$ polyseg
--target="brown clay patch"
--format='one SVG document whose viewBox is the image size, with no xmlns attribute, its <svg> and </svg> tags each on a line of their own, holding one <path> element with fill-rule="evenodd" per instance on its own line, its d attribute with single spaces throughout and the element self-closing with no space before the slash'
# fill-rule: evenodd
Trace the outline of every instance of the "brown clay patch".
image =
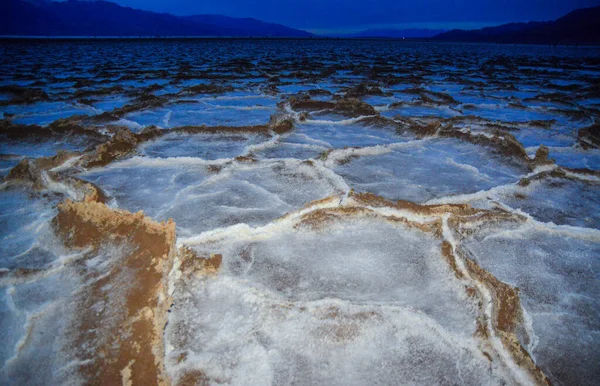
<svg viewBox="0 0 600 386">
<path fill-rule="evenodd" d="M 542 172 L 530 177 L 523 178 L 519 180 L 518 185 L 522 187 L 528 187 L 532 182 L 542 180 L 546 178 L 552 178 L 550 177 L 567 179 L 569 178 L 563 170 L 559 169 L 552 169 L 554 170 L 546 171 Z"/>
<path fill-rule="evenodd" d="M 254 158 L 249 156 L 239 156 L 234 158 L 235 161 L 243 163 L 254 163 L 258 161 Z"/>
<path fill-rule="evenodd" d="M 183 374 L 176 382 L 176 386 L 208 386 L 210 380 L 202 371 L 198 370 L 190 370 Z"/>
<path fill-rule="evenodd" d="M 187 247 L 181 247 L 179 250 L 179 259 L 181 263 L 180 268 L 183 274 L 189 277 L 193 275 L 197 276 L 214 275 L 219 271 L 222 263 L 222 254 L 212 254 L 207 257 L 198 256 L 194 251 Z"/>
<path fill-rule="evenodd" d="M 465 259 L 465 263 L 470 275 L 476 280 L 482 283 L 489 289 L 492 294 L 493 307 L 492 320 L 492 326 L 501 340 L 504 346 L 511 354 L 518 366 L 525 368 L 533 378 L 537 384 L 544 384 L 551 385 L 548 379 L 534 362 L 529 354 L 521 344 L 516 334 L 516 328 L 522 321 L 522 312 L 518 289 L 500 281 L 497 278 L 470 259 Z M 478 320 L 476 335 L 483 337 L 489 336 L 483 320 Z"/>
<path fill-rule="evenodd" d="M 218 173 L 222 170 L 222 166 L 220 165 L 210 165 L 206 168 L 209 173 L 219 174 Z"/>
<path fill-rule="evenodd" d="M 373 115 L 379 115 L 379 113 L 374 107 L 367 103 L 356 98 L 347 98 L 336 101 L 334 107 L 335 111 L 347 116 L 352 117 L 366 116 Z"/>
<path fill-rule="evenodd" d="M 512 333 L 517 325 L 521 320 L 522 316 L 518 289 L 512 287 L 500 281 L 490 273 L 482 268 L 470 259 L 465 259 L 465 263 L 470 275 L 477 280 L 483 283 L 489 288 L 493 295 L 495 305 L 494 310 L 494 328 L 500 331 Z"/>
<path fill-rule="evenodd" d="M 164 223 L 157 223 L 145 217 L 141 212 L 134 214 L 125 211 L 113 210 L 101 203 L 91 201 L 75 203 L 68 200 L 58 206 L 58 213 L 53 222 L 54 229 L 68 247 L 79 249 L 91 248 L 90 257 L 95 257 L 105 245 L 125 244 L 129 246 L 123 256 L 110 262 L 105 272 L 90 272 L 83 263 L 78 268 L 82 275 L 94 278 L 77 296 L 72 342 L 73 355 L 83 362 L 78 369 L 85 381 L 94 384 L 119 384 L 126 379 L 134 384 L 152 385 L 169 384 L 164 369 L 164 358 L 163 331 L 171 302 L 166 289 L 166 278 L 173 262 L 175 238 L 175 224 L 171 221 Z M 98 314 L 92 306 L 101 301 L 110 312 Z M 123 303 L 113 299 L 123 296 Z"/>
<path fill-rule="evenodd" d="M 100 145 L 91 153 L 84 156 L 83 162 L 83 166 L 88 168 L 104 166 L 115 160 L 122 158 L 130 154 L 136 147 L 138 143 L 138 138 L 130 131 L 126 128 L 119 128 L 113 137 L 108 141 Z"/>
<path fill-rule="evenodd" d="M 306 99 L 299 100 L 297 99 L 290 99 L 290 105 L 293 109 L 300 110 L 318 110 L 333 109 L 335 106 L 335 104 L 331 102 Z"/>
<path fill-rule="evenodd" d="M 579 141 L 581 145 L 585 148 L 596 148 L 600 147 L 600 124 L 596 123 L 590 126 L 579 130 L 578 135 Z"/>
<path fill-rule="evenodd" d="M 493 361 L 491 355 L 488 353 L 484 351 L 481 353 L 487 358 L 489 362 L 492 362 Z"/>
<path fill-rule="evenodd" d="M 360 204 L 375 207 L 387 207 L 406 210 L 423 215 L 434 215 L 453 214 L 465 216 L 468 215 L 473 215 L 482 211 L 473 208 L 469 205 L 465 204 L 452 204 L 430 205 L 421 205 L 409 201 L 399 200 L 395 202 L 390 201 L 384 198 L 371 193 L 357 193 L 351 190 L 350 197 Z"/>
<path fill-rule="evenodd" d="M 294 123 L 293 119 L 289 116 L 284 114 L 275 114 L 270 117 L 269 128 L 277 134 L 283 134 L 290 131 L 294 128 Z"/>
<path fill-rule="evenodd" d="M 455 277 L 459 279 L 463 278 L 463 275 L 458 268 L 456 264 L 456 259 L 454 255 L 452 245 L 447 241 L 443 241 L 441 246 L 442 254 L 445 259 L 454 273 Z"/>
<path fill-rule="evenodd" d="M 379 313 L 372 311 L 368 312 L 346 313 L 334 305 L 325 309 L 316 311 L 316 317 L 321 320 L 326 322 L 318 327 L 314 334 L 339 344 L 343 344 L 354 340 L 360 335 L 362 326 L 379 321 L 383 318 Z"/>
<path fill-rule="evenodd" d="M 401 223 L 411 228 L 416 229 L 423 232 L 432 234 L 439 239 L 443 233 L 442 228 L 443 224 L 441 219 L 438 219 L 431 221 L 423 223 L 412 221 L 402 217 L 390 216 L 385 216 L 386 220 L 397 223 Z"/>
<path fill-rule="evenodd" d="M 502 155 L 507 157 L 511 157 L 522 162 L 527 165 L 530 165 L 531 161 L 523 145 L 512 135 L 506 132 L 501 132 L 498 130 L 492 130 L 492 137 L 481 135 L 474 135 L 469 132 L 462 132 L 451 128 L 446 130 L 442 130 L 437 134 L 444 137 L 450 137 L 455 138 L 474 144 L 492 148 Z"/>
<path fill-rule="evenodd" d="M 345 218 L 361 215 L 370 215 L 375 216 L 376 214 L 368 209 L 357 207 L 340 207 L 336 208 L 331 208 L 317 209 L 308 213 L 303 215 L 298 223 L 293 227 L 296 229 L 306 227 L 306 228 L 315 230 L 324 228 L 328 225 Z"/>
</svg>

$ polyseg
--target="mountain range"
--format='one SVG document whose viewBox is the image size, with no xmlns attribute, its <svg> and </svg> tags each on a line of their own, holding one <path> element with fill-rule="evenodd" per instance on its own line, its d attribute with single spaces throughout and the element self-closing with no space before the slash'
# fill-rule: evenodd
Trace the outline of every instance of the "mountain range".
<svg viewBox="0 0 600 386">
<path fill-rule="evenodd" d="M 396 39 L 429 38 L 436 36 L 441 33 L 445 32 L 448 30 L 438 29 L 414 28 L 405 29 L 383 28 L 377 28 L 375 29 L 369 29 L 353 33 L 345 34 L 338 34 L 330 35 L 330 37 L 351 38 L 392 38 Z"/>
<path fill-rule="evenodd" d="M 235 18 L 218 15 L 175 16 L 170 14 L 150 12 L 121 6 L 107 1 L 85 1 L 71 0 L 60 2 L 41 0 L 0 0 L 0 35 L 25 36 L 223 36 L 312 37 L 313 35 L 308 32 L 250 18 Z"/>
<path fill-rule="evenodd" d="M 219 15 L 207 15 L 175 16 L 170 14 L 145 11 L 122 6 L 108 1 L 67 0 L 59 2 L 47 0 L 0 0 L 0 36 L 184 36 L 239 37 L 253 36 L 258 37 L 287 37 L 306 38 L 316 36 L 308 32 L 251 18 L 236 18 Z M 425 38 L 438 41 L 553 44 L 600 44 L 600 6 L 591 8 L 576 10 L 554 21 L 519 23 L 512 23 L 475 30 L 457 30 L 447 31 L 427 29 L 372 29 L 350 34 L 323 36 L 327 37 L 356 38 Z"/>
<path fill-rule="evenodd" d="M 454 30 L 437 35 L 433 39 L 443 41 L 476 42 L 514 43 L 529 44 L 600 44 L 600 6 L 576 10 L 554 21 L 504 24 L 496 27 L 489 27 L 477 30 Z"/>
</svg>

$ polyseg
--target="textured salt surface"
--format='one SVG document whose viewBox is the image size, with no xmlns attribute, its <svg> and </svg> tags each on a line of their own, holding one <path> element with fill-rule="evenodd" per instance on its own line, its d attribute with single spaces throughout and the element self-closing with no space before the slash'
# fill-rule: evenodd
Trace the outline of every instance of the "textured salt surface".
<svg viewBox="0 0 600 386">
<path fill-rule="evenodd" d="M 251 381 L 260 384 L 298 383 L 362 384 L 370 382 L 392 384 L 402 379 L 417 383 L 462 382 L 472 384 L 495 384 L 505 375 L 501 369 L 490 369 L 489 362 L 478 349 L 474 337 L 476 306 L 453 276 L 441 255 L 440 243 L 432 237 L 404 227 L 391 225 L 376 221 L 343 221 L 322 232 L 278 228 L 266 237 L 260 234 L 243 242 L 233 240 L 194 248 L 200 255 L 218 251 L 224 255 L 219 277 L 197 278 L 193 276 L 176 282 L 175 304 L 166 332 L 171 374 L 177 379 L 181 373 L 201 370 L 209 380 L 225 379 L 233 385 Z"/>
<path fill-rule="evenodd" d="M 210 172 L 210 164 L 191 158 L 172 158 L 160 159 L 135 158 L 113 165 L 109 168 L 80 176 L 104 188 L 120 207 L 134 212 L 140 210 L 159 220 L 174 219 L 183 234 L 188 235 L 239 223 L 247 223 L 252 225 L 265 224 L 308 202 L 341 192 L 336 188 L 335 181 L 331 181 L 316 168 L 296 161 L 279 161 L 244 165 L 237 164 L 222 166 L 218 173 Z"/>
<path fill-rule="evenodd" d="M 424 140 L 422 141 L 413 141 L 397 147 L 392 147 L 388 153 L 361 157 L 335 168 L 336 173 L 344 177 L 350 186 L 356 190 L 370 192 L 394 200 L 401 199 L 422 202 L 443 196 L 476 192 L 482 190 L 487 190 L 495 186 L 517 181 L 524 170 L 487 153 L 486 149 L 456 140 Z"/>
<path fill-rule="evenodd" d="M 552 230 L 540 230 L 530 224 L 512 231 L 499 231 L 495 233 L 474 235 L 474 240 L 465 243 L 465 247 L 472 252 L 477 262 L 500 279 L 519 288 L 523 306 L 532 320 L 532 327 L 536 337 L 530 348 L 531 354 L 552 379 L 564 384 L 591 384 L 599 375 L 600 354 L 598 330 L 600 321 L 599 284 L 599 263 L 597 258 L 600 252 L 600 236 L 597 231 L 563 232 Z"/>
<path fill-rule="evenodd" d="M 599 136 L 598 51 L 586 48 L 322 41 L 198 41 L 8 43 L 0 47 L 0 318 L 0 384 L 81 384 L 85 383 L 132 384 L 546 384 L 594 384 L 598 376 L 600 212 Z"/>
</svg>

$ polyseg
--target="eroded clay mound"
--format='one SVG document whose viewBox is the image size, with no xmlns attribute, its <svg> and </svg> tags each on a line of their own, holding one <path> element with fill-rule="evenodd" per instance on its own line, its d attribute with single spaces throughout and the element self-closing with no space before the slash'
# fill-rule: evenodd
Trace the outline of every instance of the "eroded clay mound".
<svg viewBox="0 0 600 386">
<path fill-rule="evenodd" d="M 77 270 L 85 277 L 86 285 L 78 291 L 74 304 L 75 310 L 72 341 L 73 356 L 81 363 L 78 367 L 83 379 L 96 384 L 139 384 L 147 385 L 168 383 L 163 367 L 163 344 L 162 335 L 170 302 L 166 286 L 166 275 L 170 269 L 175 248 L 175 226 L 173 222 L 157 223 L 145 217 L 141 212 L 134 214 L 124 211 L 112 210 L 100 202 L 67 202 L 59 205 L 58 214 L 53 222 L 57 233 L 63 238 L 66 245 L 72 248 L 87 250 L 86 259 Z M 109 245 L 119 245 L 124 253 L 111 256 L 105 252 Z M 100 305 L 103 312 L 97 312 Z"/>
</svg>

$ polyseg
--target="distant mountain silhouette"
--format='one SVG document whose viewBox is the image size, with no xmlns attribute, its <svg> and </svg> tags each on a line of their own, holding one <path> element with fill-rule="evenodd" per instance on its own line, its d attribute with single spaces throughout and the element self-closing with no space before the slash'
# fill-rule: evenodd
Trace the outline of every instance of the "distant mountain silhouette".
<svg viewBox="0 0 600 386">
<path fill-rule="evenodd" d="M 268 23 L 248 18 L 234 18 L 217 15 L 200 15 L 180 17 L 168 14 L 137 10 L 106 1 L 83 1 L 71 0 L 60 2 L 37 0 L 0 0 L 0 35 L 43 36 L 254 36 L 311 37 L 310 33 L 277 24 Z"/>
<path fill-rule="evenodd" d="M 371 29 L 349 34 L 341 34 L 331 35 L 332 37 L 355 38 L 400 38 L 398 39 L 407 38 L 430 38 L 446 31 L 442 29 L 423 29 L 417 28 L 405 29 L 383 28 L 379 28 L 377 29 Z"/>
<path fill-rule="evenodd" d="M 544 22 L 514 23 L 474 30 L 454 30 L 434 36 L 435 40 L 469 42 L 521 43 L 526 44 L 600 44 L 600 6 L 576 10 L 554 21 Z"/>
</svg>

